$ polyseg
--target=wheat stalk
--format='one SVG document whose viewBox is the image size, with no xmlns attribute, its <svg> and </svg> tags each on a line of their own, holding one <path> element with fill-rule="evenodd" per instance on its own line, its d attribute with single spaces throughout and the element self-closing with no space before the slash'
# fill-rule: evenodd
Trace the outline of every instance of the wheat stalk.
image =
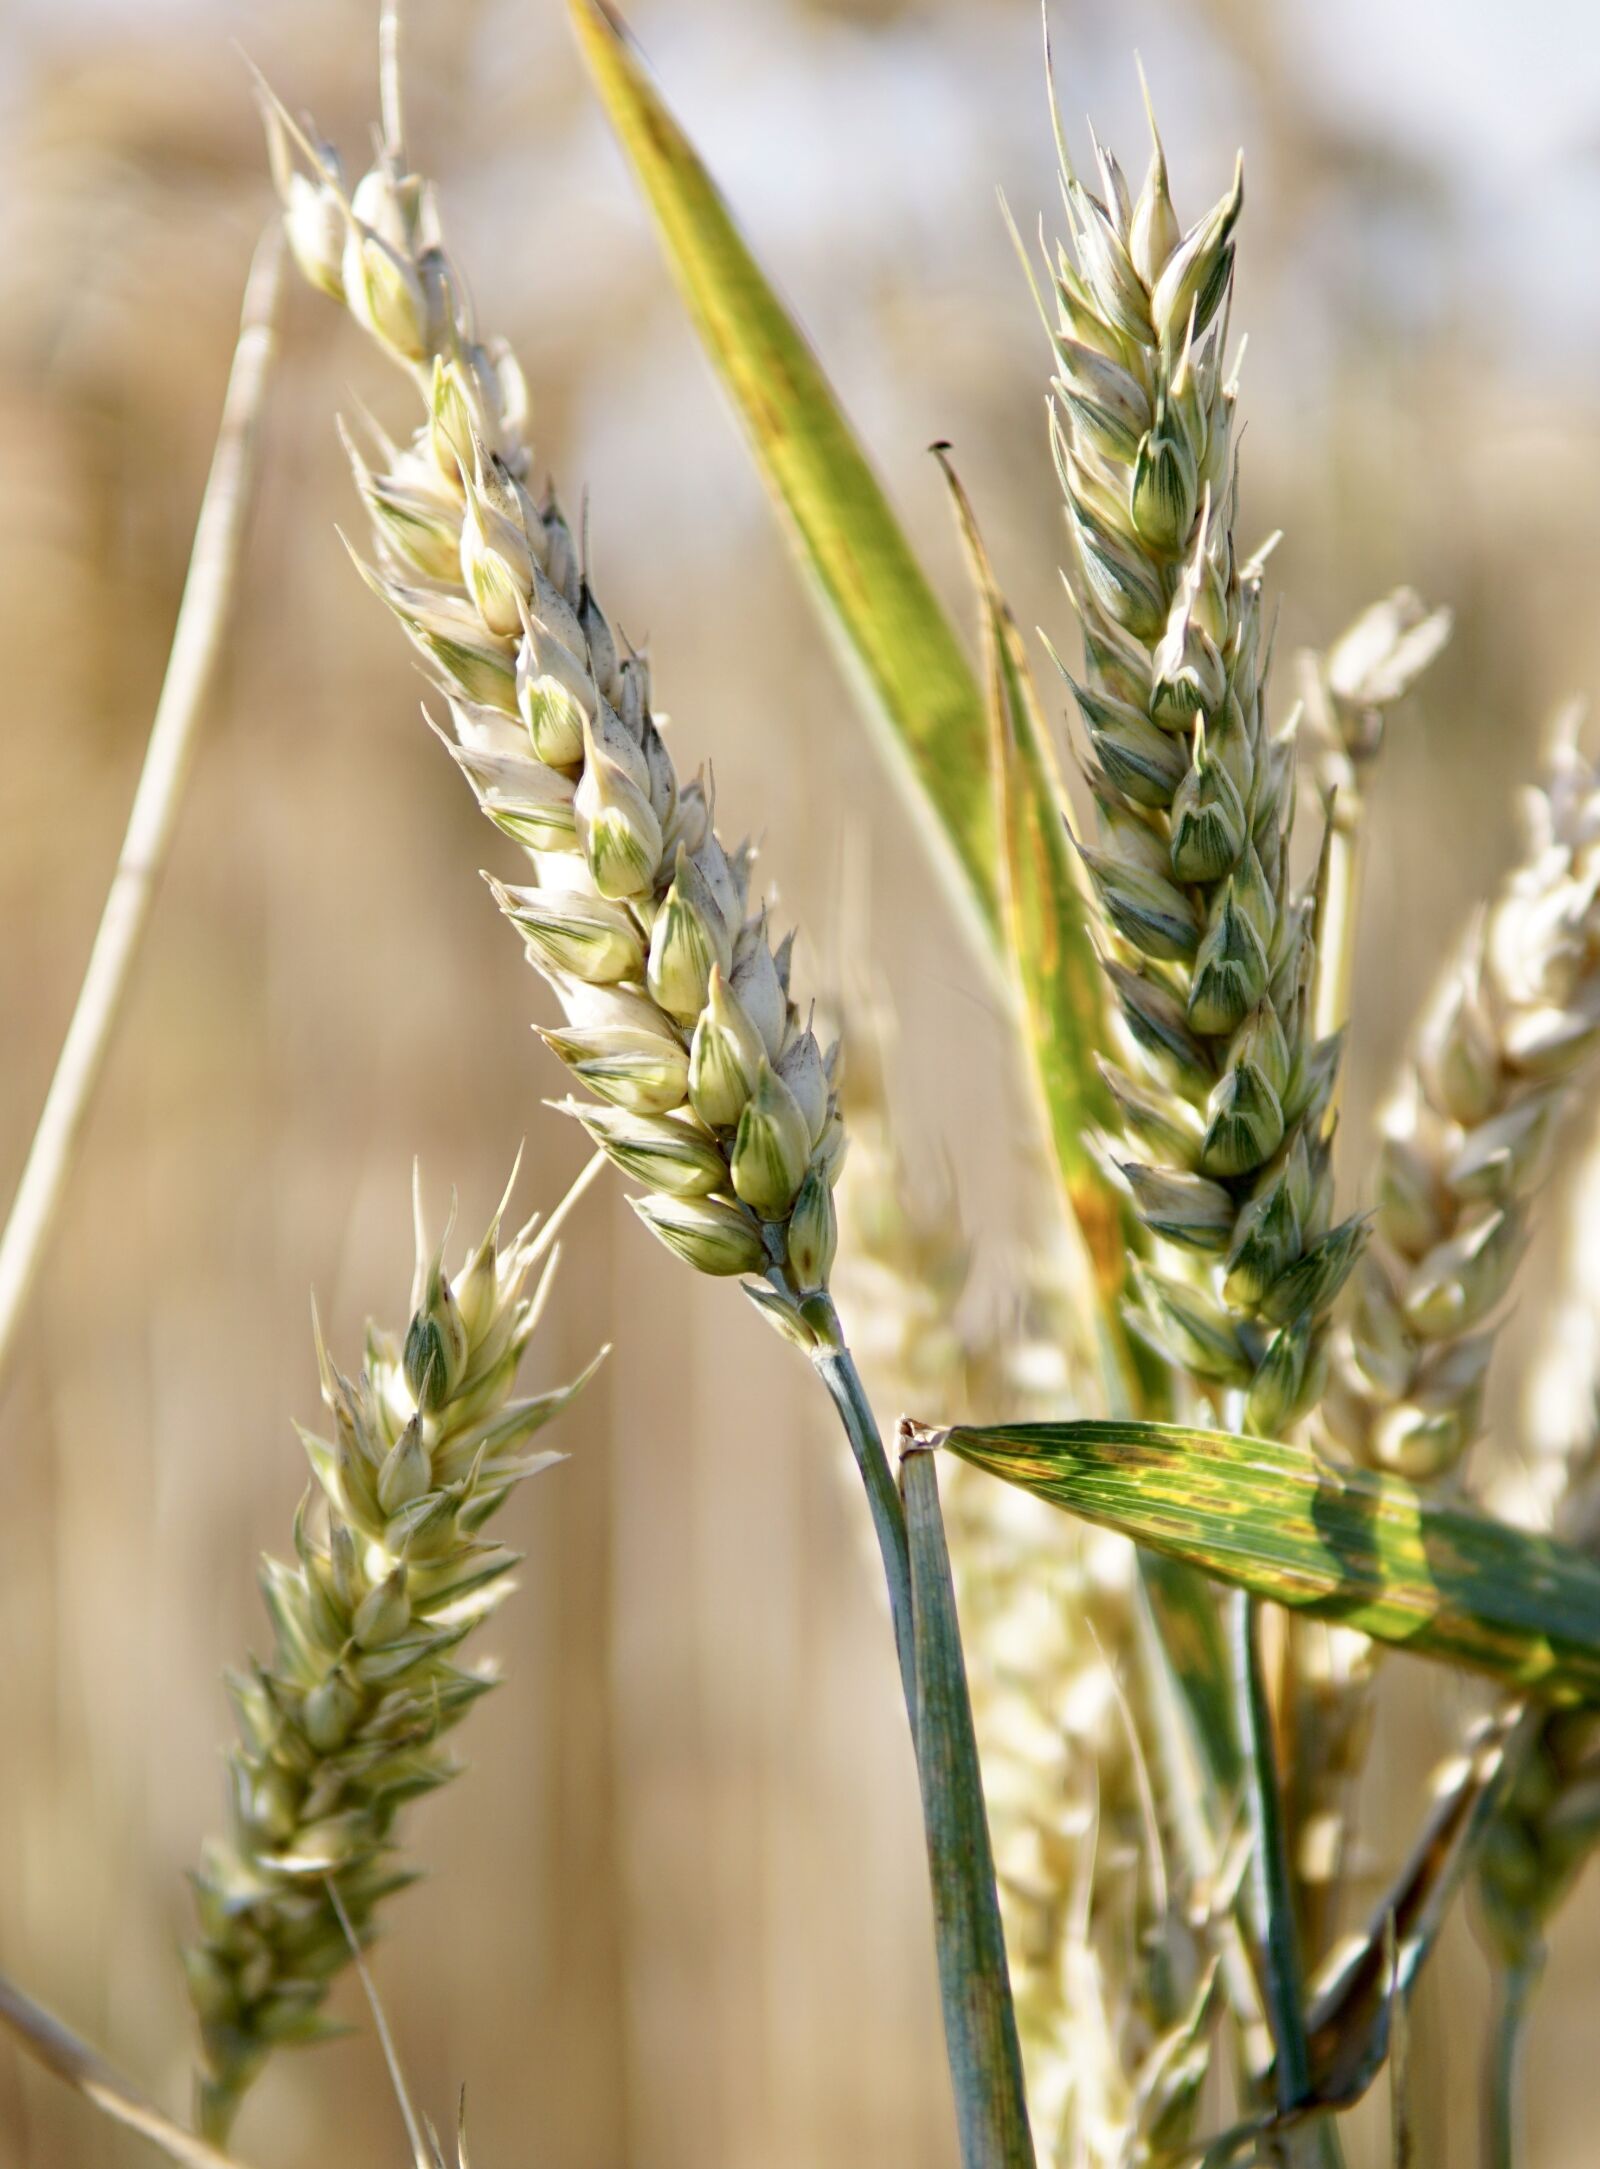
<svg viewBox="0 0 1600 2169">
<path fill-rule="evenodd" d="M 141 2138 L 181 2169 L 245 2169 L 245 2165 L 174 2122 L 108 2061 L 8 1979 L 0 1975 L 0 2027 L 41 2066 L 75 2090 L 110 2121 Z"/>
<path fill-rule="evenodd" d="M 1214 1979 L 1203 1909 L 1173 1873 L 1140 1742 L 1144 1717 L 1131 1548 L 952 1462 L 942 1484 L 1036 2146 L 1041 2161 L 1077 2169 L 1115 2169 L 1139 2148 L 1172 2144 L 1187 2133 L 1209 2058 Z M 841 1303 L 861 1324 L 855 1343 L 874 1390 L 905 1407 L 1059 1415 L 1093 1371 L 1092 1351 L 1070 1354 L 1080 1336 L 1070 1260 L 1057 1276 L 1040 1260 L 1015 1319 L 972 1323 L 962 1313 L 971 1252 L 952 1177 L 915 1176 L 894 1138 L 883 1065 L 884 1024 L 853 1013 L 844 1097 L 853 1147 L 841 1185 Z"/>
<path fill-rule="evenodd" d="M 926 1581 L 928 1631 L 918 1638 L 906 1512 L 827 1288 L 838 1236 L 833 1191 L 844 1149 L 834 1069 L 789 991 L 792 936 L 773 949 L 766 910 L 753 905 L 751 848 L 724 849 L 703 780 L 681 783 L 651 708 L 648 665 L 601 611 L 581 552 L 551 492 L 535 498 L 525 385 L 507 350 L 478 341 L 460 278 L 442 245 L 433 190 L 406 164 L 393 54 L 378 163 L 348 192 L 336 160 L 266 95 L 269 141 L 291 247 L 309 279 L 342 303 L 417 384 L 426 418 L 404 450 L 379 439 L 380 472 L 350 448 L 377 549 L 366 575 L 431 665 L 452 717 L 445 739 L 487 816 L 523 847 L 535 880 L 491 888 L 563 1008 L 565 1025 L 542 1036 L 596 1100 L 562 1103 L 607 1155 L 645 1188 L 634 1209 L 664 1244 L 702 1272 L 739 1278 L 768 1319 L 810 1357 L 836 1405 L 866 1490 L 888 1586 L 907 1714 L 919 1758 L 931 1874 L 949 1909 L 936 1908 L 946 2035 L 966 2158 L 1011 2158 L 1023 2110 L 1021 2076 L 981 1811 L 964 1778 L 975 1767 L 967 1694 L 942 1571 Z M 929 1567 L 941 1552 L 935 1487 L 918 1471 Z M 977 1979 L 960 1977 L 968 1930 L 985 1956 Z M 924 1686 L 939 1683 L 925 1740 Z"/>
<path fill-rule="evenodd" d="M 228 1679 L 241 1737 L 231 1753 L 228 1835 L 207 1847 L 196 1880 L 199 1937 L 184 1957 L 203 2042 L 199 2121 L 209 2138 L 224 2139 L 243 2095 L 274 2046 L 321 2039 L 330 2029 L 320 2010 L 331 1978 L 369 1935 L 378 1903 L 414 1878 L 392 1858 L 398 1810 L 457 1774 L 443 1738 L 495 1681 L 493 1670 L 456 1664 L 458 1645 L 509 1593 L 517 1555 L 480 1534 L 517 1485 L 562 1457 L 527 1447 L 588 1378 L 523 1400 L 510 1397 L 555 1268 L 554 1232 L 600 1162 L 598 1156 L 555 1213 L 502 1239 L 503 1206 L 453 1282 L 419 1220 L 411 1321 L 402 1339 L 369 1327 L 362 1371 L 353 1382 L 334 1364 L 317 1332 L 318 1359 L 333 1438 L 301 1433 L 314 1480 L 295 1519 L 295 1563 L 265 1561 L 262 1588 L 274 1631 L 274 1656 Z M 531 1296 L 524 1284 L 541 1259 L 545 1268 Z"/>
<path fill-rule="evenodd" d="M 4 1371 L 66 1189 L 70 1169 L 139 951 L 173 835 L 231 620 L 275 339 L 274 324 L 281 277 L 282 242 L 274 231 L 260 242 L 247 279 L 237 341 L 168 662 L 126 831 L 78 998 L 0 1242 L 0 1377 Z"/>
<path fill-rule="evenodd" d="M 1544 1965 L 1546 1931 L 1594 1848 L 1600 1792 L 1600 1743 L 1592 1712 L 1546 1712 L 1528 1741 L 1481 1853 L 1477 1888 L 1481 1919 L 1499 1975 L 1498 2050 L 1490 2066 L 1494 2084 L 1491 2112 L 1495 2129 L 1509 2130 L 1514 2112 L 1511 2097 L 1518 2038 Z M 1517 1517 L 1554 1525 L 1557 1534 L 1593 1553 L 1600 1552 L 1600 1315 L 1594 1233 L 1600 1212 L 1600 1154 L 1592 1139 L 1569 1195 L 1561 1297 L 1546 1324 L 1542 1345 L 1525 1393 L 1527 1458 L 1520 1466 L 1498 1469 L 1491 1491 L 1495 1503 Z"/>
<path fill-rule="evenodd" d="M 1326 879 L 1319 930 L 1313 1014 L 1319 1036 L 1338 1032 L 1348 1023 L 1359 921 L 1370 780 L 1384 744 L 1389 714 L 1436 658 L 1451 634 L 1452 616 L 1447 610 L 1428 611 L 1414 591 L 1402 587 L 1364 610 L 1324 652 L 1303 651 L 1296 663 L 1303 710 L 1302 732 L 1328 822 Z M 1286 1622 L 1282 1668 L 1293 1867 L 1301 1932 L 1308 1951 L 1318 1954 L 1326 1945 L 1348 1834 L 1345 1808 L 1370 1732 L 1366 1701 L 1354 1692 L 1353 1677 L 1369 1660 L 1363 1638 L 1335 1625 L 1296 1619 Z"/>
<path fill-rule="evenodd" d="M 1079 180 L 1057 121 L 1068 237 L 1051 270 L 1055 301 L 1052 436 L 1066 504 L 1070 554 L 1063 575 L 1083 628 L 1084 682 L 1072 684 L 1088 744 L 1099 840 L 1082 854 L 1098 902 L 1105 959 L 1126 1037 L 1102 1068 L 1121 1119 L 1120 1167 L 1157 1259 L 1136 1267 L 1131 1325 L 1202 1394 L 1221 1399 L 1229 1426 L 1275 1436 L 1317 1401 L 1330 1310 L 1365 1241 L 1358 1218 L 1333 1226 L 1329 1117 L 1340 1039 L 1316 1036 L 1312 1006 L 1326 850 L 1311 892 L 1296 893 L 1289 866 L 1295 795 L 1295 733 L 1270 731 L 1264 698 L 1270 648 L 1262 627 L 1262 554 L 1241 560 L 1233 536 L 1239 483 L 1232 434 L 1238 388 L 1224 357 L 1242 179 L 1185 233 L 1176 217 L 1154 115 L 1150 166 L 1135 196 L 1113 155 L 1095 143 L 1100 196 Z M 1280 2113 L 1302 2103 L 1311 2081 L 1291 1889 L 1257 1607 L 1239 1598 L 1228 1605 L 1237 1725 L 1253 1839 L 1246 1896 L 1273 2037 L 1272 2083 Z"/>
</svg>

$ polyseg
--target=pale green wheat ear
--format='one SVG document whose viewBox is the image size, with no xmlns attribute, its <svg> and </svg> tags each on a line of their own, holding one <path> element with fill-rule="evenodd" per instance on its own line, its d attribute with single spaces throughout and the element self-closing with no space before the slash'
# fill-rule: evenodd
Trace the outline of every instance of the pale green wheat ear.
<svg viewBox="0 0 1600 2169">
<path fill-rule="evenodd" d="M 385 141 L 374 168 L 348 193 L 335 156 L 301 131 L 268 93 L 263 102 L 289 241 L 307 279 L 345 306 L 415 383 L 425 411 L 409 444 L 349 451 L 371 524 L 374 563 L 361 569 L 427 659 L 450 714 L 443 736 L 487 817 L 527 853 L 533 881 L 490 888 L 565 1012 L 545 1041 L 600 1104 L 561 1104 L 642 1190 L 634 1209 L 668 1248 L 704 1273 L 750 1277 L 751 1292 L 775 1323 L 810 1350 L 835 1332 L 825 1292 L 836 1239 L 832 1189 L 844 1146 L 828 1057 L 790 994 L 791 938 L 773 946 L 766 911 L 751 893 L 752 849 L 723 847 L 703 780 L 680 783 L 651 705 L 649 667 L 600 609 L 584 557 L 552 491 L 536 492 L 525 383 L 505 345 L 479 339 L 456 267 L 443 249 L 432 186 L 407 168 L 393 82 L 388 85 Z"/>
<path fill-rule="evenodd" d="M 523 1399 L 511 1398 L 520 1362 L 539 1319 L 557 1259 L 553 1236 L 600 1163 L 597 1158 L 551 1217 L 503 1237 L 500 1211 L 453 1280 L 420 1223 L 411 1319 L 403 1337 L 370 1328 L 361 1372 L 349 1379 L 316 1339 L 331 1438 L 301 1432 L 314 1479 L 294 1520 L 294 1563 L 266 1560 L 262 1587 L 275 1634 L 272 1656 L 228 1677 L 241 1737 L 231 1752 L 228 1832 L 207 1847 L 195 1880 L 200 1935 L 184 1957 L 203 2042 L 198 2101 L 203 2131 L 220 2141 L 271 2049 L 338 2031 L 321 2011 L 330 1980 L 373 1933 L 379 1902 L 415 1878 L 394 1853 L 399 1809 L 458 1774 L 443 1737 L 496 1681 L 492 1666 L 459 1664 L 458 1647 L 509 1593 L 518 1556 L 482 1533 L 515 1487 L 562 1457 L 528 1446 L 589 1378 Z"/>
<path fill-rule="evenodd" d="M 1292 887 L 1289 847 L 1295 800 L 1294 730 L 1272 731 L 1266 714 L 1261 558 L 1237 550 L 1236 385 L 1224 362 L 1241 179 L 1185 232 L 1172 206 L 1162 145 L 1153 128 L 1149 170 L 1135 193 L 1111 153 L 1095 145 L 1100 194 L 1084 185 L 1061 147 L 1069 240 L 1050 270 L 1056 305 L 1053 434 L 1070 538 L 1064 579 L 1083 626 L 1084 678 L 1073 686 L 1088 742 L 1099 835 L 1083 852 L 1100 908 L 1105 956 L 1126 1034 L 1106 1072 L 1123 1131 L 1112 1149 L 1158 1251 L 1156 1268 L 1140 1272 L 1137 1326 L 1174 1366 L 1210 1392 L 1236 1393 L 1245 1427 L 1275 1434 L 1317 1399 L 1330 1305 L 1363 1244 L 1359 1222 L 1332 1227 L 1327 1118 L 1339 1040 L 1315 1035 L 1311 1010 L 1317 898 Z"/>
</svg>

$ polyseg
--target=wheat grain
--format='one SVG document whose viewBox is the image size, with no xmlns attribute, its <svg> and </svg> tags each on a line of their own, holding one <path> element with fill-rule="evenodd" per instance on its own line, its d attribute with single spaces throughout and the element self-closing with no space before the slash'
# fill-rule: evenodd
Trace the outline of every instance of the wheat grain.
<svg viewBox="0 0 1600 2169">
<path fill-rule="evenodd" d="M 1260 557 L 1240 561 L 1233 534 L 1239 484 L 1232 435 L 1237 390 L 1223 357 L 1242 180 L 1186 233 L 1180 231 L 1154 126 L 1151 165 L 1136 197 L 1111 154 L 1095 145 L 1102 196 L 1080 182 L 1062 145 L 1063 188 L 1072 247 L 1057 253 L 1053 435 L 1068 517 L 1067 585 L 1083 626 L 1084 681 L 1073 686 L 1089 745 L 1100 838 L 1083 854 L 1101 909 L 1107 964 L 1128 1037 L 1106 1072 L 1134 1158 L 1118 1152 L 1137 1210 L 1161 1248 L 1161 1269 L 1140 1271 L 1136 1325 L 1174 1365 L 1208 1392 L 1234 1392 L 1247 1427 L 1278 1432 L 1317 1398 L 1329 1307 L 1362 1246 L 1359 1222 L 1330 1226 L 1331 1177 L 1325 1124 L 1339 1041 L 1312 1035 L 1315 897 L 1292 890 L 1289 851 L 1295 796 L 1294 736 L 1267 727 Z"/>
<path fill-rule="evenodd" d="M 478 341 L 460 276 L 442 248 L 433 188 L 410 171 L 395 139 L 348 194 L 337 163 L 268 99 L 265 108 L 289 239 L 307 278 L 346 306 L 423 393 L 426 419 L 404 450 L 380 441 L 381 470 L 349 447 L 377 550 L 367 576 L 430 663 L 451 715 L 445 738 L 487 817 L 527 852 L 535 881 L 491 888 L 565 1012 L 564 1026 L 542 1036 L 599 1102 L 562 1105 L 646 1194 L 633 1204 L 667 1247 L 706 1273 L 744 1276 L 765 1314 L 808 1350 L 832 1332 L 825 1291 L 836 1239 L 832 1189 L 844 1145 L 833 1093 L 833 1065 L 790 995 L 791 937 L 773 949 L 766 912 L 751 900 L 752 850 L 723 848 L 703 778 L 681 784 L 651 710 L 648 662 L 615 631 L 596 600 L 581 552 L 552 492 L 535 499 L 525 383 L 507 349 Z"/>
<path fill-rule="evenodd" d="M 566 1208 L 501 1240 L 503 1207 L 452 1283 L 420 1224 L 411 1320 L 403 1339 L 370 1328 L 360 1377 L 346 1378 L 317 1337 L 324 1400 L 334 1421 L 331 1441 L 301 1433 L 314 1478 L 295 1521 L 295 1563 L 265 1562 L 262 1588 L 275 1633 L 273 1657 L 229 1678 L 241 1738 L 231 1754 L 228 1835 L 208 1847 L 195 1880 L 200 1934 L 184 1958 L 205 2049 L 199 2089 L 202 2130 L 223 2139 L 245 2092 L 275 2045 L 316 2040 L 330 2030 L 320 2011 L 330 1980 L 369 1933 L 379 1901 L 413 1879 L 392 1857 L 398 1809 L 457 1774 L 443 1737 L 494 1683 L 493 1670 L 456 1664 L 458 1645 L 509 1593 L 517 1555 L 479 1534 L 518 1484 L 562 1457 L 525 1449 L 586 1380 L 516 1401 L 512 1390 L 557 1260 L 550 1243 Z M 542 1258 L 545 1270 L 531 1296 L 524 1284 Z"/>
</svg>

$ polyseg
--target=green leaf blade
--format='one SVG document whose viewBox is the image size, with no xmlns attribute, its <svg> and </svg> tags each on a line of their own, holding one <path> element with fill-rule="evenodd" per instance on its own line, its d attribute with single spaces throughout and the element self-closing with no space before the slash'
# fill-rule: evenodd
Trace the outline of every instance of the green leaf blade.
<svg viewBox="0 0 1600 2169">
<path fill-rule="evenodd" d="M 987 786 L 984 705 L 972 668 L 811 348 L 767 281 L 709 174 L 661 99 L 619 17 L 601 0 L 569 0 L 577 38 L 613 127 L 654 214 L 664 250 L 704 345 L 746 431 L 764 479 L 786 517 L 798 550 L 896 769 L 922 814 L 925 839 L 959 900 L 967 923 L 991 937 L 998 923 L 993 814 Z"/>
<path fill-rule="evenodd" d="M 1140 1354 L 1123 1326 L 1121 1304 L 1129 1254 L 1140 1247 L 1141 1232 L 1125 1196 L 1111 1182 L 1090 1141 L 1114 1114 L 1095 1058 L 1111 1035 L 1107 980 L 1090 933 L 1092 904 L 1068 827 L 1065 792 L 1020 631 L 997 581 L 970 502 L 943 447 L 938 447 L 982 613 L 989 756 L 1000 857 L 1000 925 L 1020 1006 L 1021 1035 L 1067 1208 L 1083 1238 L 1093 1271 L 1121 1403 L 1149 1407 Z"/>
<path fill-rule="evenodd" d="M 1457 1507 L 1435 1504 L 1404 1480 L 1329 1463 L 1307 1449 L 1183 1426 L 1115 1421 L 954 1429 L 942 1441 L 967 1460 L 1064 1508 L 1268 1601 L 1353 1626 L 1377 1641 L 1479 1671 L 1551 1701 L 1600 1701 L 1600 1566 L 1572 1548 Z"/>
</svg>

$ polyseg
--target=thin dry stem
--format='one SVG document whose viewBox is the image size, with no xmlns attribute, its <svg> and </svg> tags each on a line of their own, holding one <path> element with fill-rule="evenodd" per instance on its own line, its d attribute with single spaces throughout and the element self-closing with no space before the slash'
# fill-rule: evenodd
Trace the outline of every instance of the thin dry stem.
<svg viewBox="0 0 1600 2169">
<path fill-rule="evenodd" d="M 108 2118 L 138 2135 L 184 2169 L 244 2169 L 244 2165 L 175 2123 L 103 2058 L 4 1976 L 0 1976 L 0 2023 L 36 2062 L 79 2092 Z"/>
<path fill-rule="evenodd" d="M 260 425 L 274 348 L 274 320 L 281 281 L 282 241 L 274 225 L 258 244 L 245 290 L 239 335 L 163 686 L 119 858 L 76 1005 L 0 1245 L 0 1378 L 12 1349 L 30 1290 L 46 1250 L 164 867 L 232 616 L 246 518 L 251 503 Z"/>
</svg>

